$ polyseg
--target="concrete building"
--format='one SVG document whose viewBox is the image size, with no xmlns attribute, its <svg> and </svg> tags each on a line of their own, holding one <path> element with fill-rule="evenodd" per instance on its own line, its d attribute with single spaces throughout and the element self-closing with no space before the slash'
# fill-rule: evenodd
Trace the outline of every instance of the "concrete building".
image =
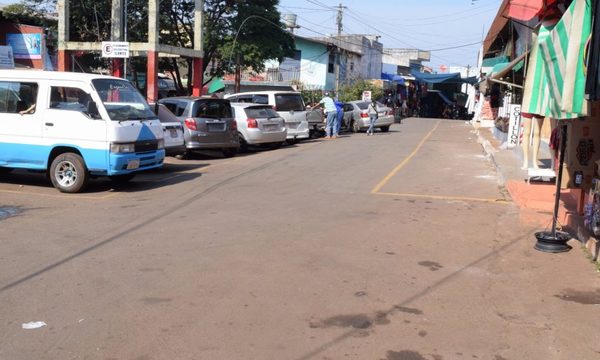
<svg viewBox="0 0 600 360">
<path fill-rule="evenodd" d="M 430 61 L 431 57 L 430 52 L 417 49 L 403 49 L 398 48 L 394 49 L 383 49 L 382 60 L 382 72 L 390 74 L 403 75 L 410 76 L 410 71 L 412 67 L 420 71 L 423 71 L 423 67 L 422 63 L 425 62 Z"/>
</svg>

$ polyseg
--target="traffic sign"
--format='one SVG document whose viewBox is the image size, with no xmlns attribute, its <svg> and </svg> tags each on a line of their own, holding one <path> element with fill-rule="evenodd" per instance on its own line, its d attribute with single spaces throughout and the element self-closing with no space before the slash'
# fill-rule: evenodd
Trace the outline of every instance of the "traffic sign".
<svg viewBox="0 0 600 360">
<path fill-rule="evenodd" d="M 129 58 L 129 42 L 102 42 L 102 57 L 115 58 Z"/>
</svg>

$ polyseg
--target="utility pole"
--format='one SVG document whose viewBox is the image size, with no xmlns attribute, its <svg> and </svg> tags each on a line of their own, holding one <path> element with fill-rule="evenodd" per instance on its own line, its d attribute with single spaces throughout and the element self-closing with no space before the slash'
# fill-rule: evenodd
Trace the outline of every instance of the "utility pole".
<svg viewBox="0 0 600 360">
<path fill-rule="evenodd" d="M 338 7 L 337 22 L 337 47 L 335 57 L 335 93 L 338 97 L 340 82 L 340 74 L 341 52 L 341 36 L 343 28 L 342 22 L 343 18 L 343 11 L 346 7 L 340 3 Z"/>
</svg>

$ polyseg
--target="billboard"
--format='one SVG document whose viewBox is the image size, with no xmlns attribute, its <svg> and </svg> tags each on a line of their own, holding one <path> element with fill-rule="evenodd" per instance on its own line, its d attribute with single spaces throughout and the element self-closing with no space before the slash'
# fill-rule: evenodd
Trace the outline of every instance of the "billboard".
<svg viewBox="0 0 600 360">
<path fill-rule="evenodd" d="M 10 33 L 6 35 L 6 44 L 12 47 L 14 59 L 42 59 L 42 34 L 38 33 Z"/>
</svg>

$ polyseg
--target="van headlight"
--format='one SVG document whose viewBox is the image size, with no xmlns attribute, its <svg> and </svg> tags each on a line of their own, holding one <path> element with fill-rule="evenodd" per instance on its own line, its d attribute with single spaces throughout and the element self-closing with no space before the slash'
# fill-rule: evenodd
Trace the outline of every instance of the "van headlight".
<svg viewBox="0 0 600 360">
<path fill-rule="evenodd" d="M 157 149 L 164 149 L 164 139 L 158 139 L 157 142 Z"/>
<path fill-rule="evenodd" d="M 135 152 L 135 144 L 133 143 L 111 143 L 110 148 L 111 153 L 131 153 Z"/>
</svg>

